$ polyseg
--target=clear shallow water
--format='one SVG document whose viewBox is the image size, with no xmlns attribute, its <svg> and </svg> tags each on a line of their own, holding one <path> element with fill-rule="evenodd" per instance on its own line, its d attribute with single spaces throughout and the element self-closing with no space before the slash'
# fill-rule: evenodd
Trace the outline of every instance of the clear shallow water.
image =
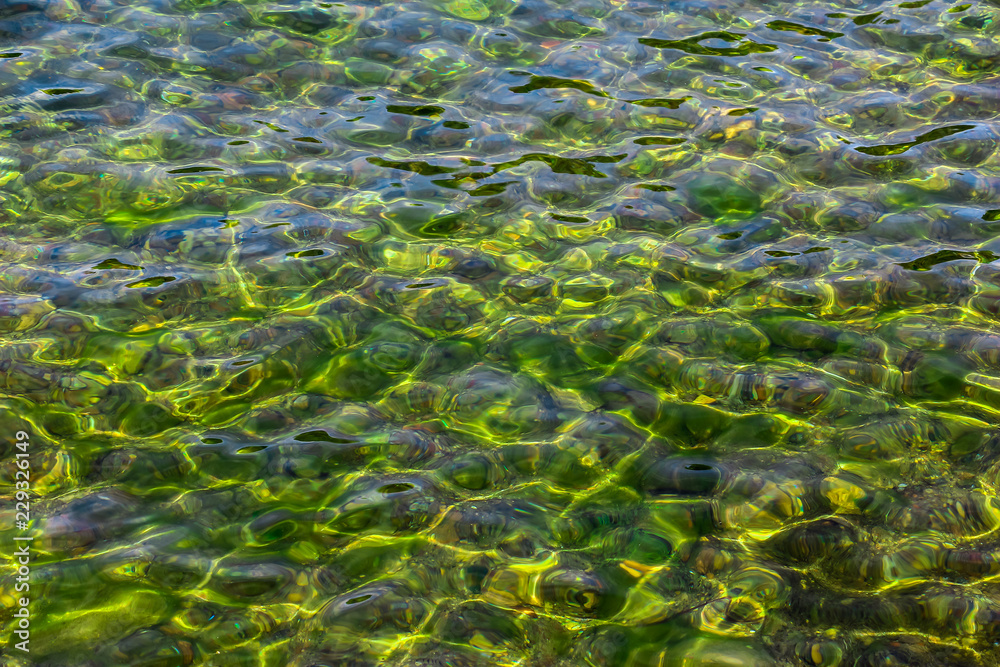
<svg viewBox="0 0 1000 667">
<path fill-rule="evenodd" d="M 0 4 L 0 308 L 4 483 L 3 544 L 13 545 L 15 431 L 31 434 L 32 505 L 31 659 L 5 646 L 7 664 L 354 666 L 997 665 L 1000 622 L 997 478 L 1000 471 L 1000 241 L 997 3 L 537 2 L 279 3 L 10 1 Z M 0 591 L 5 642 L 15 625 L 14 546 L 8 546 Z"/>
</svg>

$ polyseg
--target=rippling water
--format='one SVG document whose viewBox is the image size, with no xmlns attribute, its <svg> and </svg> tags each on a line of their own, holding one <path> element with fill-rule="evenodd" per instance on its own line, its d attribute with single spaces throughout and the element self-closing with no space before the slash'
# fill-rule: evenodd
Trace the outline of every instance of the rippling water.
<svg viewBox="0 0 1000 667">
<path fill-rule="evenodd" d="M 6 665 L 353 667 L 593 667 L 995 665 L 1000 661 L 1000 330 L 999 3 L 593 0 L 421 0 L 401 3 L 172 0 L 1 0 L 0 22 L 0 403 L 3 407 L 0 614 Z M 15 650 L 15 535 L 31 535 L 31 654 Z M 15 530 L 15 431 L 31 436 L 31 525 Z"/>
</svg>

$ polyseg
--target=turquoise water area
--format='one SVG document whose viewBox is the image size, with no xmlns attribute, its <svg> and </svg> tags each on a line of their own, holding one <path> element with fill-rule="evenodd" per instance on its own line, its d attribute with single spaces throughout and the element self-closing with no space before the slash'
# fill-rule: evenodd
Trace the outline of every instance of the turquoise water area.
<svg viewBox="0 0 1000 667">
<path fill-rule="evenodd" d="M 0 0 L 0 663 L 6 666 L 224 667 L 866 667 L 1000 665 L 1000 152 L 1000 2 L 728 0 L 418 0 L 398 3 L 225 0 Z M 21 605 L 15 537 L 30 538 L 30 654 L 15 648 Z M 30 490 L 15 485 L 28 465 Z"/>
</svg>

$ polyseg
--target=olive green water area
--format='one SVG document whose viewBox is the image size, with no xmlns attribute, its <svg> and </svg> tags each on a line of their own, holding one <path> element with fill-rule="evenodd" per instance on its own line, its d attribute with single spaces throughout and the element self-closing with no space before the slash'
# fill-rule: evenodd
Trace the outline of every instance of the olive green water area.
<svg viewBox="0 0 1000 667">
<path fill-rule="evenodd" d="M 0 664 L 67 666 L 522 667 L 991 666 L 1000 664 L 1000 127 L 1000 3 L 734 0 L 422 0 L 401 3 L 160 0 L 0 0 Z M 16 536 L 31 535 L 30 655 L 16 649 Z M 30 434 L 31 523 L 15 528 L 15 432 Z"/>
</svg>

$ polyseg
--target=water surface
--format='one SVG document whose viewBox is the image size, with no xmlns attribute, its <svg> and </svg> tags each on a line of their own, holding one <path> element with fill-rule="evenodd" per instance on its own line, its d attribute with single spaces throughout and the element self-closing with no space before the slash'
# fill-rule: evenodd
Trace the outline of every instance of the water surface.
<svg viewBox="0 0 1000 667">
<path fill-rule="evenodd" d="M 6 643 L 14 626 L 14 432 L 30 433 L 32 458 L 31 656 L 4 645 L 6 665 L 528 667 L 997 665 L 1000 660 L 1000 511 L 996 491 L 1000 469 L 1000 159 L 997 148 L 1000 101 L 1000 3 L 827 1 L 427 0 L 394 3 L 161 0 L 5 0 L 0 3 L 0 452 L 4 467 L 0 620 Z"/>
</svg>

